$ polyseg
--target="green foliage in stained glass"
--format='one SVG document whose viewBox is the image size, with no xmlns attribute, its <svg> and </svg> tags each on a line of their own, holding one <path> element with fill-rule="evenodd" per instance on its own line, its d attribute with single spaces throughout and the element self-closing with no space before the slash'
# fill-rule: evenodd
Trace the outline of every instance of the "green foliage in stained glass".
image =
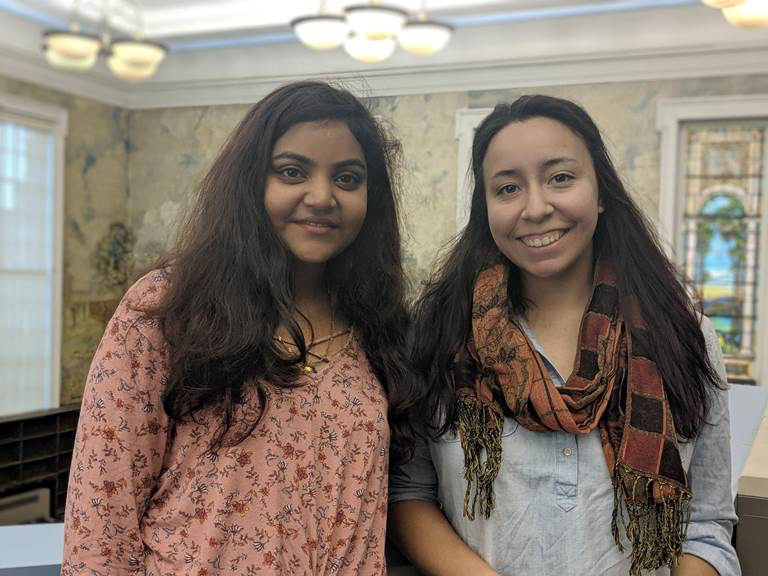
<svg viewBox="0 0 768 576">
<path fill-rule="evenodd" d="M 744 209 L 738 197 L 723 194 L 711 197 L 702 207 L 697 221 L 696 238 L 696 262 L 695 279 L 703 295 L 705 312 L 709 317 L 717 318 L 716 325 L 723 338 L 724 353 L 734 355 L 739 354 L 741 347 L 742 321 L 741 314 L 744 298 L 743 289 L 746 253 L 746 226 L 744 218 Z"/>
</svg>

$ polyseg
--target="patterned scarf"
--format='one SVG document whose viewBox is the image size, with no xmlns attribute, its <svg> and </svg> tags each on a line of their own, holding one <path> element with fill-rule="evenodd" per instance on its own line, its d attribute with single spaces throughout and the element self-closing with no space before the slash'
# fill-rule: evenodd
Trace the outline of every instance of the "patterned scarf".
<svg viewBox="0 0 768 576">
<path fill-rule="evenodd" d="M 630 303 L 631 331 L 620 314 L 615 275 L 612 266 L 599 260 L 595 270 L 593 293 L 581 324 L 576 368 L 563 387 L 554 386 L 543 360 L 521 328 L 513 321 L 507 298 L 507 267 L 501 263 L 481 272 L 473 288 L 472 339 L 466 347 L 477 367 L 474 383 L 457 382 L 456 403 L 458 428 L 465 457 L 465 516 L 473 520 L 478 499 L 481 513 L 488 517 L 494 507 L 493 484 L 501 465 L 501 435 L 504 414 L 512 417 L 531 431 L 558 431 L 584 436 L 597 427 L 614 487 L 613 537 L 622 551 L 618 524 L 622 524 L 632 545 L 631 575 L 676 563 L 686 535 L 691 493 L 679 453 L 674 425 L 662 380 L 649 347 L 649 336 L 635 303 Z"/>
</svg>

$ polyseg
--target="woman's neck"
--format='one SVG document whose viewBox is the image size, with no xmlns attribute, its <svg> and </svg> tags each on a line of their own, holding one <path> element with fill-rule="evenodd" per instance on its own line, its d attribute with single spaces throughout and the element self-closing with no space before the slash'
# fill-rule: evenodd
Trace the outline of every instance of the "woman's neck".
<svg viewBox="0 0 768 576">
<path fill-rule="evenodd" d="M 324 279 L 325 266 L 299 263 L 293 266 L 294 298 L 294 306 L 302 311 L 317 308 L 319 304 L 322 307 L 326 307 L 328 302 L 328 294 Z"/>
<path fill-rule="evenodd" d="M 577 313 L 580 317 L 588 304 L 592 293 L 593 273 L 593 261 L 590 253 L 588 258 L 584 258 L 557 276 L 546 278 L 535 277 L 523 274 L 523 293 L 527 301 L 531 303 L 527 311 L 527 318 L 530 323 L 536 323 L 538 319 L 546 321 L 572 315 Z"/>
<path fill-rule="evenodd" d="M 336 318 L 330 296 L 324 279 L 325 267 L 324 263 L 319 265 L 300 263 L 295 263 L 293 268 L 294 294 L 294 317 L 304 336 L 306 343 L 329 335 L 341 327 L 342 323 L 340 318 Z M 287 333 L 284 327 L 278 329 L 278 333 L 285 337 Z"/>
</svg>

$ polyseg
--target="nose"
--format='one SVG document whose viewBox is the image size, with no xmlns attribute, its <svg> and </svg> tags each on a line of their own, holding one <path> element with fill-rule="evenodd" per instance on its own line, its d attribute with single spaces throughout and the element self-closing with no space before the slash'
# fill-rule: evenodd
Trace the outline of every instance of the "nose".
<svg viewBox="0 0 768 576">
<path fill-rule="evenodd" d="M 546 193 L 542 186 L 534 184 L 529 189 L 526 198 L 526 203 L 521 216 L 525 219 L 535 221 L 541 220 L 553 213 L 554 209 L 550 203 Z"/>
<path fill-rule="evenodd" d="M 303 199 L 305 205 L 315 210 L 322 211 L 326 211 L 331 209 L 335 206 L 336 202 L 334 191 L 333 183 L 324 178 L 315 178 L 308 181 L 308 187 Z"/>
</svg>

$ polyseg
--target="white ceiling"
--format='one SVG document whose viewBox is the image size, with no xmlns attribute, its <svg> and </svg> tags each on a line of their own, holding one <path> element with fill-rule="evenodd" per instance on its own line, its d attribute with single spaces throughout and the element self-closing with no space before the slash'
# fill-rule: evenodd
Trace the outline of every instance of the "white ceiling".
<svg viewBox="0 0 768 576">
<path fill-rule="evenodd" d="M 446 49 L 430 58 L 399 52 L 383 64 L 367 65 L 354 62 L 341 49 L 327 54 L 310 51 L 297 42 L 288 25 L 290 19 L 318 11 L 319 0 L 144 0 L 141 4 L 146 37 L 166 43 L 171 51 L 156 76 L 144 84 L 128 84 L 112 77 L 102 62 L 84 76 L 52 70 L 45 64 L 40 49 L 43 30 L 66 26 L 72 12 L 73 0 L 0 0 L 0 74 L 133 108 L 251 102 L 278 84 L 298 78 L 341 77 L 365 87 L 368 94 L 398 94 L 613 81 L 654 78 L 723 76 L 733 74 L 768 74 L 768 30 L 739 30 L 727 24 L 718 12 L 693 0 L 426 0 L 428 13 L 455 26 L 456 33 Z M 137 26 L 134 0 L 109 0 L 110 24 L 115 35 L 130 34 Z M 78 18 L 85 29 L 96 30 L 101 0 L 79 0 Z M 384 0 L 389 4 L 416 12 L 421 0 Z M 329 13 L 365 0 L 326 0 Z"/>
<path fill-rule="evenodd" d="M 31 17 L 51 18 L 63 23 L 76 12 L 80 19 L 95 26 L 106 6 L 110 16 L 110 23 L 120 31 L 135 30 L 138 11 L 142 14 L 146 36 L 164 39 L 247 31 L 262 33 L 271 29 L 288 29 L 287 24 L 294 18 L 317 13 L 321 2 L 317 0 L 199 0 L 70 0 L 9 0 L 0 2 L 0 8 L 4 4 L 10 9 L 16 7 Z M 597 5 L 605 3 L 585 0 L 485 0 L 470 2 L 466 0 L 428 0 L 424 3 L 430 15 L 446 17 L 459 21 L 481 15 L 491 17 L 500 12 L 540 10 L 547 8 L 562 8 L 583 5 Z M 346 5 L 365 4 L 365 0 L 325 0 L 325 12 L 340 14 Z M 422 0 L 385 0 L 385 4 L 415 12 L 422 6 Z M 661 3 L 653 0 L 649 4 Z"/>
</svg>

